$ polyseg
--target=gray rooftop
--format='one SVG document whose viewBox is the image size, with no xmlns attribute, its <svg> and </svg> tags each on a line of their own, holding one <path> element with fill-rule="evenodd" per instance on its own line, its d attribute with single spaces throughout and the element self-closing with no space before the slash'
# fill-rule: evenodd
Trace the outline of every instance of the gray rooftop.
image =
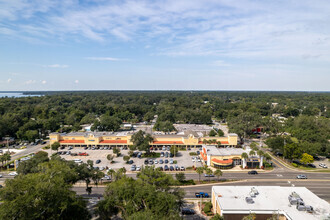
<svg viewBox="0 0 330 220">
<path fill-rule="evenodd" d="M 277 213 L 284 214 L 289 219 L 311 220 L 318 219 L 328 219 L 325 217 L 330 215 L 330 204 L 317 196 L 305 187 L 292 187 L 270 186 L 256 186 L 255 187 L 259 194 L 252 198 L 254 203 L 250 204 L 245 201 L 245 197 L 250 197 L 251 188 L 255 186 L 214 186 L 213 185 L 212 189 L 221 208 L 223 214 L 228 213 L 237 213 L 248 214 L 252 212 L 257 214 L 260 213 L 268 214 Z M 298 211 L 295 205 L 290 205 L 288 197 L 293 192 L 297 193 L 302 198 L 306 205 L 312 205 L 315 213 L 309 213 L 305 211 Z"/>
<path fill-rule="evenodd" d="M 207 153 L 207 154 L 214 155 L 228 156 L 233 155 L 240 155 L 245 152 L 248 153 L 248 151 L 241 148 L 225 147 L 227 148 L 220 148 L 216 146 L 209 146 L 203 145 L 204 148 L 205 146 Z"/>
</svg>

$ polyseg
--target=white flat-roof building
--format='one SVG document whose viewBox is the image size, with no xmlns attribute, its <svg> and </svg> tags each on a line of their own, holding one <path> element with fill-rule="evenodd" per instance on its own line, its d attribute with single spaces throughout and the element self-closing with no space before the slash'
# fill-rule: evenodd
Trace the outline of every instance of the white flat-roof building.
<svg viewBox="0 0 330 220">
<path fill-rule="evenodd" d="M 260 220 L 269 218 L 276 214 L 280 220 L 303 220 L 330 219 L 330 204 L 317 196 L 305 187 L 292 187 L 270 186 L 212 186 L 212 203 L 214 212 L 222 215 L 225 219 L 236 220 L 240 220 L 251 213 L 255 214 L 257 220 Z"/>
</svg>

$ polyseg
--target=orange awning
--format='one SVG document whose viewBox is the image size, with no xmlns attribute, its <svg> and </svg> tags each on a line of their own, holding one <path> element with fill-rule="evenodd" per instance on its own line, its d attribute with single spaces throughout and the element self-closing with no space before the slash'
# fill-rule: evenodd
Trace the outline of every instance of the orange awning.
<svg viewBox="0 0 330 220">
<path fill-rule="evenodd" d="M 228 144 L 230 143 L 227 141 L 220 141 L 221 143 L 221 145 Z M 198 144 L 203 144 L 203 141 L 199 141 Z M 216 143 L 211 143 L 214 144 L 218 144 Z"/>
<path fill-rule="evenodd" d="M 214 162 L 220 164 L 232 164 L 233 162 L 233 160 L 231 159 L 225 160 L 221 160 L 214 158 L 213 157 L 212 162 Z"/>
<path fill-rule="evenodd" d="M 154 141 L 153 144 L 175 144 L 173 145 L 178 144 L 185 144 L 181 141 Z"/>
<path fill-rule="evenodd" d="M 60 140 L 62 141 L 58 141 L 61 143 L 85 143 L 84 140 Z"/>
<path fill-rule="evenodd" d="M 106 143 L 115 144 L 127 144 L 127 140 L 103 140 L 99 142 L 102 144 Z"/>
</svg>

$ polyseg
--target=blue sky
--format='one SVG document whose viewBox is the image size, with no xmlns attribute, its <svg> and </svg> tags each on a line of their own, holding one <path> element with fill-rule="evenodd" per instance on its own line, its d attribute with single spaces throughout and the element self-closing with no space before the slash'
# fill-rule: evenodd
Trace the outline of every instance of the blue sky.
<svg viewBox="0 0 330 220">
<path fill-rule="evenodd" d="M 98 0 L 89 1 L 67 0 L 63 1 L 49 0 L 0 0 L 0 91 L 27 90 L 251 90 L 281 90 L 330 91 L 330 1 L 285 0 L 269 1 L 245 0 L 195 0 L 120 1 Z"/>
</svg>

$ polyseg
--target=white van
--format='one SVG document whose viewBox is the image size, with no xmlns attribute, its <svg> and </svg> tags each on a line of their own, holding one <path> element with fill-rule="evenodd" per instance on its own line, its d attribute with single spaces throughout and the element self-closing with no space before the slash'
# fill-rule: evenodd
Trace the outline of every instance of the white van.
<svg viewBox="0 0 330 220">
<path fill-rule="evenodd" d="M 77 163 L 82 163 L 82 160 L 80 159 L 74 159 L 74 162 Z"/>
</svg>

